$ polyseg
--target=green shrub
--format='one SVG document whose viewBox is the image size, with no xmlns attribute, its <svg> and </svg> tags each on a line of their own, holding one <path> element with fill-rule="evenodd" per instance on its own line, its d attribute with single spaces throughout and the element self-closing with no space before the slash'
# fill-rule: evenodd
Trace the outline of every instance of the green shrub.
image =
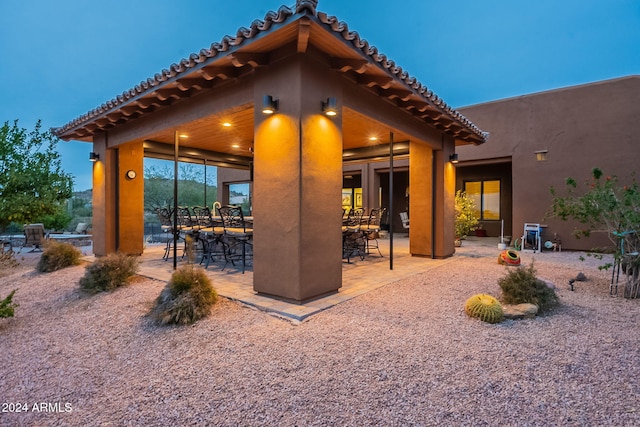
<svg viewBox="0 0 640 427">
<path fill-rule="evenodd" d="M 503 311 L 502 306 L 498 300 L 492 296 L 487 294 L 478 294 L 469 298 L 465 303 L 464 309 L 467 315 L 474 318 L 478 318 L 484 322 L 493 323 L 500 323 L 503 319 Z"/>
<path fill-rule="evenodd" d="M 171 324 L 190 324 L 208 315 L 211 308 L 217 300 L 217 294 L 210 281 L 202 268 L 186 265 L 175 271 L 170 280 L 157 299 L 156 304 L 150 314 L 151 318 L 156 322 L 162 325 Z"/>
<path fill-rule="evenodd" d="M 558 298 L 554 290 L 549 287 L 546 283 L 536 277 L 536 272 L 533 263 L 528 267 L 521 266 L 507 272 L 506 276 L 500 279 L 498 283 L 502 291 L 504 303 L 509 304 L 531 303 L 538 306 L 541 313 L 548 310 L 558 303 Z"/>
<path fill-rule="evenodd" d="M 6 318 L 14 316 L 14 309 L 20 305 L 12 302 L 12 299 L 16 291 L 17 290 L 13 290 L 5 299 L 0 301 L 0 318 Z"/>
<path fill-rule="evenodd" d="M 82 252 L 68 242 L 58 242 L 53 240 L 46 243 L 45 248 L 37 265 L 36 269 L 40 272 L 51 272 L 74 265 L 79 265 Z"/>
<path fill-rule="evenodd" d="M 84 290 L 93 293 L 104 291 L 111 291 L 119 287 L 127 285 L 131 277 L 137 272 L 138 266 L 138 261 L 135 257 L 120 253 L 114 253 L 98 259 L 87 267 L 85 274 L 80 280 L 80 287 Z"/>
</svg>

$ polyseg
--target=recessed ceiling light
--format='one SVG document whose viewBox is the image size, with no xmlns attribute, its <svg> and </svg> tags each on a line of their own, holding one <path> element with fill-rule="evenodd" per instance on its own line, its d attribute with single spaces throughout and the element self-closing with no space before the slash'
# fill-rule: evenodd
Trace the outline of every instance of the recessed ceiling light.
<svg viewBox="0 0 640 427">
<path fill-rule="evenodd" d="M 233 143 L 232 148 L 237 148 L 235 149 L 240 148 L 240 145 L 238 144 L 234 144 Z"/>
<path fill-rule="evenodd" d="M 223 122 L 222 126 L 223 125 L 225 127 L 230 127 L 233 125 L 229 122 Z"/>
<path fill-rule="evenodd" d="M 371 141 L 376 141 L 379 139 L 375 136 L 372 136 L 368 139 Z"/>
<path fill-rule="evenodd" d="M 188 138 L 188 135 L 186 134 L 180 134 L 179 137 L 182 138 L 186 138 L 184 139 Z"/>
</svg>

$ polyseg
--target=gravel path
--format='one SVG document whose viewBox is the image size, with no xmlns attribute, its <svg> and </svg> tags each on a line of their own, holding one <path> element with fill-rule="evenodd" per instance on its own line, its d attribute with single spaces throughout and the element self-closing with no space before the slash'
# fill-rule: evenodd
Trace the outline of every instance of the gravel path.
<svg viewBox="0 0 640 427">
<path fill-rule="evenodd" d="M 27 405 L 28 412 L 14 413 L 0 412 L 0 426 L 175 426 L 200 425 L 229 426 L 412 426 L 640 426 L 640 335 L 637 322 L 640 317 L 640 301 L 609 297 L 609 273 L 597 270 L 598 260 L 578 261 L 580 253 L 546 253 L 535 257 L 538 276 L 556 282 L 562 305 L 551 314 L 533 319 L 490 325 L 467 317 L 462 310 L 465 299 L 478 292 L 500 295 L 497 281 L 506 271 L 495 262 L 498 250 L 468 245 L 457 252 L 455 261 L 351 300 L 319 314 L 298 325 L 223 299 L 208 318 L 190 327 L 155 327 L 144 317 L 164 283 L 138 278 L 131 286 L 106 294 L 85 297 L 76 289 L 85 267 L 75 267 L 43 275 L 28 269 L 0 278 L 0 297 L 19 287 L 14 300 L 20 304 L 14 319 L 0 319 L 0 410 L 16 410 L 15 404 Z M 567 282 L 581 270 L 591 280 L 576 283 L 576 291 L 569 292 Z"/>
</svg>

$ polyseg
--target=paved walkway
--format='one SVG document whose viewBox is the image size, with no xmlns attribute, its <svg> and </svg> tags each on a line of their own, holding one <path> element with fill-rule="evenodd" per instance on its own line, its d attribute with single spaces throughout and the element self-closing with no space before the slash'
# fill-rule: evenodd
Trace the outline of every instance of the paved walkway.
<svg viewBox="0 0 640 427">
<path fill-rule="evenodd" d="M 397 235 L 394 239 L 394 251 L 393 270 L 389 270 L 389 240 L 379 240 L 383 258 L 375 254 L 367 256 L 364 260 L 356 259 L 351 264 L 343 263 L 342 288 L 336 293 L 301 304 L 297 304 L 258 294 L 253 290 L 253 272 L 251 266 L 247 266 L 246 272 L 242 274 L 240 268 L 228 264 L 222 272 L 223 261 L 210 264 L 207 273 L 219 295 L 295 321 L 300 321 L 331 307 L 373 290 L 455 260 L 455 257 L 444 259 L 434 259 L 409 256 L 409 239 L 403 235 Z M 145 249 L 139 270 L 140 275 L 167 282 L 172 274 L 172 258 L 166 261 L 162 260 L 165 245 L 150 245 Z M 484 245 L 497 245 L 497 239 L 488 238 L 479 242 Z M 179 264 L 186 262 L 179 257 Z"/>
</svg>

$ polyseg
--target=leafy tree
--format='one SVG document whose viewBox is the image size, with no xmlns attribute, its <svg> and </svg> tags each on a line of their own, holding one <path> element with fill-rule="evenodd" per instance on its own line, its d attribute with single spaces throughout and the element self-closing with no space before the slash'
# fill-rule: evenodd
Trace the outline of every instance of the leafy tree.
<svg viewBox="0 0 640 427">
<path fill-rule="evenodd" d="M 587 237 L 593 233 L 605 233 L 617 248 L 622 237 L 633 251 L 639 250 L 637 240 L 630 231 L 635 230 L 640 232 L 640 189 L 634 177 L 628 185 L 620 185 L 618 177 L 614 176 L 605 176 L 599 168 L 594 168 L 590 179 L 585 182 L 584 189 L 574 178 L 567 178 L 565 184 L 565 196 L 560 196 L 554 187 L 550 189 L 553 199 L 549 215 L 565 220 L 573 219 L 582 225 L 574 230 L 576 237 Z"/>
<path fill-rule="evenodd" d="M 584 189 L 579 185 L 574 178 L 566 178 L 566 195 L 560 196 L 552 186 L 551 193 L 554 197 L 550 211 L 550 215 L 565 220 L 574 219 L 581 225 L 573 231 L 576 237 L 587 236 L 597 232 L 606 233 L 615 248 L 613 266 L 621 266 L 628 278 L 625 288 L 625 298 L 640 298 L 640 258 L 637 254 L 640 250 L 640 189 L 634 175 L 627 185 L 621 185 L 617 176 L 605 176 L 600 168 L 594 168 L 590 179 L 586 181 Z M 606 264 L 600 268 L 609 268 L 613 264 Z"/>
<path fill-rule="evenodd" d="M 166 206 L 172 207 L 173 203 L 173 169 L 168 167 L 152 167 L 145 167 L 145 209 L 149 212 L 154 212 L 156 208 Z M 182 206 L 200 206 L 204 205 L 204 175 L 201 169 L 195 165 L 191 164 L 179 163 L 179 189 L 178 204 Z M 210 204 L 217 199 L 217 187 L 208 184 L 206 187 L 207 197 L 207 203 Z"/>
<path fill-rule="evenodd" d="M 58 139 L 49 131 L 42 132 L 40 120 L 31 132 L 19 127 L 16 119 L 11 126 L 7 120 L 0 129 L 0 229 L 4 229 L 12 222 L 21 224 L 43 222 L 46 228 L 63 229 L 71 219 L 65 210 L 65 201 L 72 196 L 73 177 L 62 170 L 60 156 L 56 149 Z"/>
<path fill-rule="evenodd" d="M 456 237 L 461 238 L 467 236 L 472 231 L 476 229 L 478 222 L 478 220 L 475 214 L 476 211 L 474 202 L 464 191 L 458 190 L 455 196 L 455 233 Z"/>
</svg>

